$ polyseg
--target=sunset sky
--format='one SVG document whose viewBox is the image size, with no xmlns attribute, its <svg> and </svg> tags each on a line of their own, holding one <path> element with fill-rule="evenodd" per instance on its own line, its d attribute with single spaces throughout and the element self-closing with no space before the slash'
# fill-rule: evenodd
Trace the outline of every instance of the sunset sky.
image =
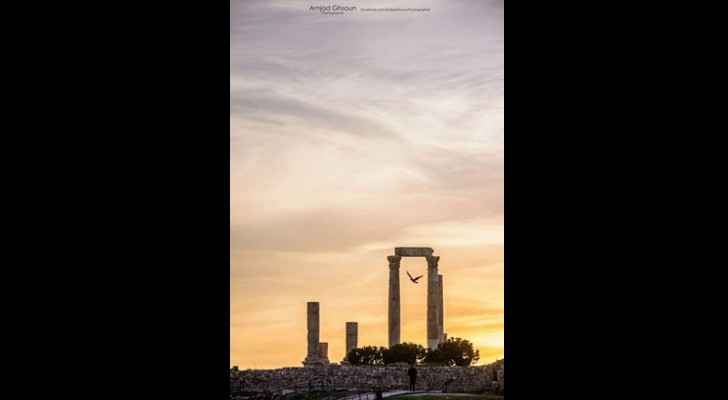
<svg viewBox="0 0 728 400">
<path fill-rule="evenodd" d="M 445 332 L 472 341 L 481 352 L 481 364 L 503 357 L 503 104 L 503 1 L 343 1 L 339 2 L 231 0 L 230 40 L 231 251 L 231 365 L 247 368 L 299 367 L 306 354 L 306 301 L 320 301 L 321 341 L 329 343 L 329 360 L 339 363 L 344 355 L 346 321 L 359 322 L 359 345 L 387 346 L 388 256 L 399 246 L 429 246 L 440 256 L 439 269 L 444 278 Z M 426 281 L 416 285 L 408 281 L 405 271 L 418 275 L 427 273 L 424 258 L 401 259 L 402 340 L 426 345 Z M 361 7 L 430 7 L 429 12 L 349 12 L 343 15 L 324 15 L 308 7 L 331 4 Z"/>
</svg>

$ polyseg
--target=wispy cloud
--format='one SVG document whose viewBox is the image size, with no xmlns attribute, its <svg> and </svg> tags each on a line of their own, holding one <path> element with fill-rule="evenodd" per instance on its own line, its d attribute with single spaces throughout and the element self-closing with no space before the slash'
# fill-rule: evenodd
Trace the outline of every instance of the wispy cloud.
<svg viewBox="0 0 728 400">
<path fill-rule="evenodd" d="M 308 11 L 309 4 L 298 1 L 231 1 L 231 98 L 231 363 L 244 367 L 298 365 L 305 352 L 305 301 L 320 300 L 322 309 L 322 341 L 328 341 L 332 360 L 343 354 L 344 321 L 360 321 L 360 344 L 386 345 L 387 255 L 399 245 L 429 245 L 441 255 L 441 270 L 445 276 L 446 327 L 450 335 L 473 339 L 485 357 L 502 356 L 503 194 L 503 114 L 504 100 L 503 1 L 368 1 L 365 6 L 431 7 L 428 13 L 358 13 L 342 16 L 327 16 Z M 403 339 L 424 341 L 423 285 L 403 285 Z M 407 260 L 406 268 L 423 269 L 421 260 Z"/>
</svg>

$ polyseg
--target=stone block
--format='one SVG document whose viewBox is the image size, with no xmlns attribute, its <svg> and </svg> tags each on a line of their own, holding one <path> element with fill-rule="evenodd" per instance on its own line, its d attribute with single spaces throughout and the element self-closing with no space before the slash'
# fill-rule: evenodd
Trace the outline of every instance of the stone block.
<svg viewBox="0 0 728 400">
<path fill-rule="evenodd" d="M 395 255 L 403 257 L 430 257 L 433 253 L 433 249 L 429 247 L 395 247 Z"/>
</svg>

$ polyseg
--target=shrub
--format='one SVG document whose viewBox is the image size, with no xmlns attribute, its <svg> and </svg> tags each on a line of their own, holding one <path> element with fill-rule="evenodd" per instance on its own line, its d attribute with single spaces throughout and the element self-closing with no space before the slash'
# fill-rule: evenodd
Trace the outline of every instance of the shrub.
<svg viewBox="0 0 728 400">
<path fill-rule="evenodd" d="M 426 351 L 423 346 L 413 343 L 401 343 L 395 345 L 388 349 L 384 349 L 383 354 L 383 360 L 384 364 L 390 364 L 400 362 L 411 364 L 421 361 L 426 356 Z"/>
<path fill-rule="evenodd" d="M 352 365 L 383 365 L 383 353 L 386 349 L 384 347 L 366 346 L 365 347 L 352 349 L 347 355 L 347 361 Z"/>
<path fill-rule="evenodd" d="M 459 338 L 449 338 L 446 342 L 439 344 L 437 349 L 428 351 L 424 359 L 425 363 L 439 364 L 453 366 L 453 365 L 462 366 L 468 366 L 479 360 L 479 351 L 474 349 L 473 345 L 467 340 Z"/>
</svg>

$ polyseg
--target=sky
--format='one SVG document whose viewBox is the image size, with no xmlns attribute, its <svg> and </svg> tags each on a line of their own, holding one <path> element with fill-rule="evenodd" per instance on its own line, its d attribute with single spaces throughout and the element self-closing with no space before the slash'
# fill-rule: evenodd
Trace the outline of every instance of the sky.
<svg viewBox="0 0 728 400">
<path fill-rule="evenodd" d="M 230 40 L 231 276 L 231 365 L 247 368 L 299 367 L 306 354 L 306 302 L 320 301 L 320 341 L 329 343 L 329 360 L 337 363 L 344 357 L 346 321 L 359 322 L 359 345 L 387 346 L 388 257 L 399 246 L 425 246 L 434 248 L 444 282 L 444 326 L 448 336 L 469 339 L 480 351 L 482 364 L 503 358 L 503 243 L 504 49 L 502 0 L 383 1 L 369 0 L 332 2 L 231 0 Z M 417 276 L 427 272 L 424 258 L 401 259 L 401 340 L 426 345 L 426 281 L 413 285 L 404 272 Z M 430 8 L 430 11 L 352 12 L 330 16 L 308 7 L 331 4 L 362 7 Z"/>
</svg>

